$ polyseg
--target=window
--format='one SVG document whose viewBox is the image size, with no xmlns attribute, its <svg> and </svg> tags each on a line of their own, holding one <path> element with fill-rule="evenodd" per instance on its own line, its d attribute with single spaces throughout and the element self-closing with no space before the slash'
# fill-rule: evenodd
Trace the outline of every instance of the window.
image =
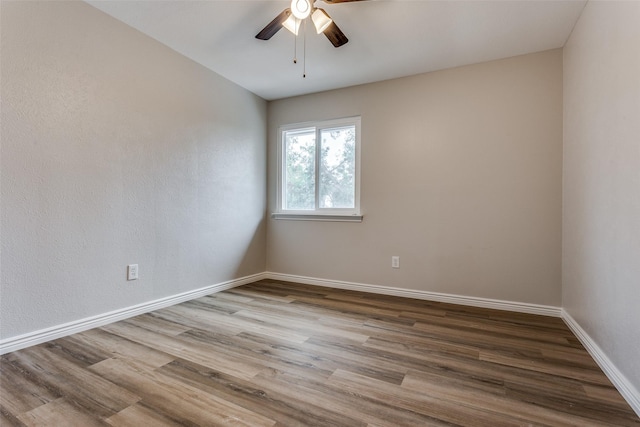
<svg viewBox="0 0 640 427">
<path fill-rule="evenodd" d="M 284 126 L 279 129 L 279 142 L 278 211 L 272 216 L 277 219 L 304 219 L 361 221 L 359 197 L 360 117 Z"/>
</svg>

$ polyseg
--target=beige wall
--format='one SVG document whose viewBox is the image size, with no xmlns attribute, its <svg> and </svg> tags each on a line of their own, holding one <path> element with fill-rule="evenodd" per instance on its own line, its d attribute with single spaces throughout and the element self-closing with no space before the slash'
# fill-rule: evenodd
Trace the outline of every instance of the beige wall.
<svg viewBox="0 0 640 427">
<path fill-rule="evenodd" d="M 635 388 L 636 406 L 640 403 L 640 276 L 640 2 L 589 2 L 564 49 L 564 65 L 563 266 L 563 306 L 605 353 Z"/>
<path fill-rule="evenodd" d="M 131 306 L 265 270 L 266 141 L 266 102 L 83 2 L 1 2 L 1 238 L 2 245 L 0 338 L 7 338 Z M 127 283 L 125 266 L 130 263 L 139 263 L 140 280 Z"/>
<path fill-rule="evenodd" d="M 277 127 L 283 124 L 356 115 L 362 116 L 362 223 L 344 223 L 268 220 L 267 269 L 272 272 L 454 294 L 557 306 L 561 304 L 561 177 L 562 155 L 562 51 L 551 51 L 268 103 L 269 211 L 275 210 L 276 154 Z M 401 269 L 391 269 L 391 255 L 401 256 Z"/>
</svg>

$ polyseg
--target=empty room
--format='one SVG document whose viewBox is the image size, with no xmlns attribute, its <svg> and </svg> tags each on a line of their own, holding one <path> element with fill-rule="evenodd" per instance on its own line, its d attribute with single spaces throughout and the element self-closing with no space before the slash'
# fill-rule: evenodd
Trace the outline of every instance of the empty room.
<svg viewBox="0 0 640 427">
<path fill-rule="evenodd" d="M 15 426 L 640 426 L 640 1 L 270 0 L 144 1 L 125 0 L 47 1 L 0 0 L 0 426 Z"/>
</svg>

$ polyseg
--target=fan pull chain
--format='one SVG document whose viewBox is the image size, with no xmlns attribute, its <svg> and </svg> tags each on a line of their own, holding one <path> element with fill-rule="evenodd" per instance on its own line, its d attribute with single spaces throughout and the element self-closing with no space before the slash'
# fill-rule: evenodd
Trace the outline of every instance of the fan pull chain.
<svg viewBox="0 0 640 427">
<path fill-rule="evenodd" d="M 294 48 L 293 63 L 296 64 L 297 64 L 297 36 L 294 36 Z"/>
<path fill-rule="evenodd" d="M 296 64 L 297 64 L 297 36 L 299 29 L 299 21 L 297 20 L 296 19 L 295 24 L 296 32 L 294 36 L 294 52 L 293 63 Z"/>
<path fill-rule="evenodd" d="M 304 28 L 303 29 L 303 78 L 306 78 L 306 18 L 303 23 Z"/>
</svg>

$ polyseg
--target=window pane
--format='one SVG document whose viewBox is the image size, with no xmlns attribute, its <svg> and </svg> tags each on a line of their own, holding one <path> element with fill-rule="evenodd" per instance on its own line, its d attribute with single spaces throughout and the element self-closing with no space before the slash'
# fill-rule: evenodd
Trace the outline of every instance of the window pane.
<svg viewBox="0 0 640 427">
<path fill-rule="evenodd" d="M 284 209 L 291 210 L 315 210 L 315 157 L 316 153 L 315 138 L 315 129 L 309 129 L 300 131 L 285 132 L 285 173 L 284 188 L 285 192 L 284 203 Z"/>
<path fill-rule="evenodd" d="M 344 127 L 320 130 L 321 142 L 320 151 L 319 196 L 319 208 L 355 208 L 355 126 Z"/>
</svg>

